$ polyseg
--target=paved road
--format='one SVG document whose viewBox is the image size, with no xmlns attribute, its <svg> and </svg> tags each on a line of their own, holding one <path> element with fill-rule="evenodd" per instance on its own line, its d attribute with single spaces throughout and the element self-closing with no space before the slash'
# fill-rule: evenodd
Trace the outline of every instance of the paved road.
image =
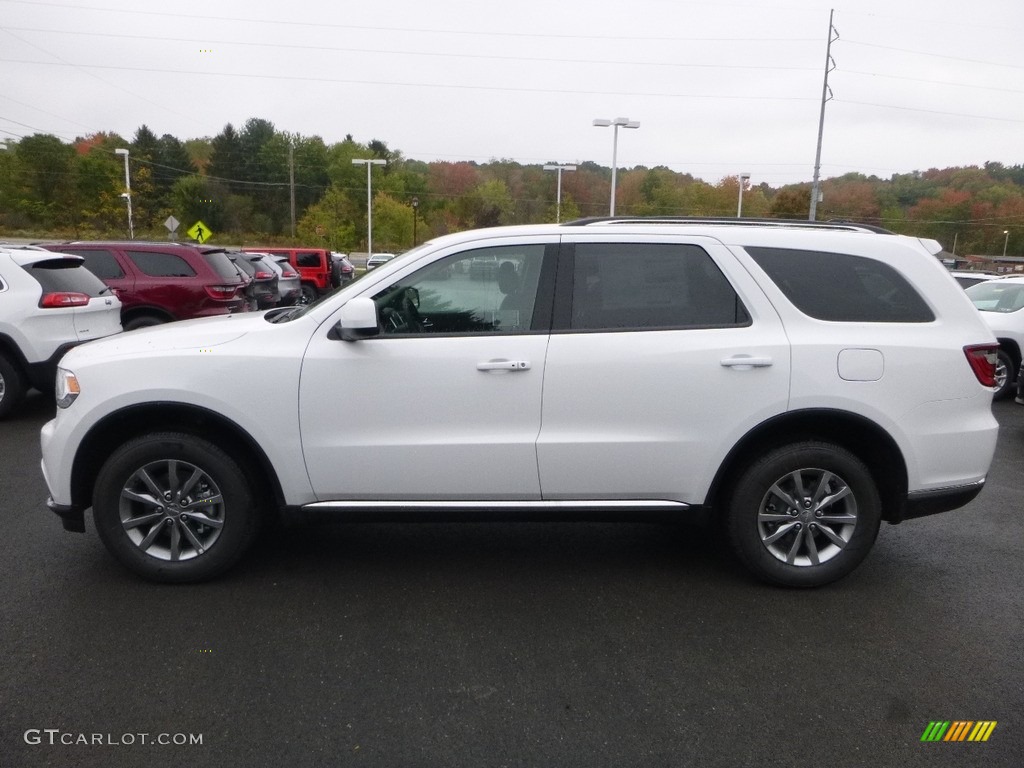
<svg viewBox="0 0 1024 768">
<path fill-rule="evenodd" d="M 86 535 L 65 534 L 44 507 L 36 435 L 52 408 L 37 396 L 22 417 L 0 424 L 0 499 L 3 620 L 0 627 L 0 766 L 567 766 L 1020 766 L 1024 760 L 1024 528 L 1021 504 L 1024 408 L 1001 402 L 994 409 L 1004 428 L 988 489 L 962 511 L 884 528 L 873 554 L 856 574 L 837 585 L 811 592 L 779 590 L 752 582 L 694 526 L 533 524 L 320 526 L 286 532 L 215 584 L 181 587 L 152 586 L 129 575 L 107 557 L 91 527 Z M 939 720 L 997 720 L 987 743 L 920 743 L 928 722 Z M 202 745 L 141 743 L 198 737 Z"/>
</svg>

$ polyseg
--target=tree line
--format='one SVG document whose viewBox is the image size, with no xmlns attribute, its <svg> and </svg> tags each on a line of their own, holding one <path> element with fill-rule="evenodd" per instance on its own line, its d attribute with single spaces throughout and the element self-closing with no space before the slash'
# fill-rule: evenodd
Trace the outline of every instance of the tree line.
<svg viewBox="0 0 1024 768">
<path fill-rule="evenodd" d="M 377 250 L 401 251 L 432 236 L 476 227 L 555 221 L 555 173 L 502 158 L 485 162 L 425 162 L 409 159 L 377 139 L 361 144 L 350 136 L 330 146 L 320 138 L 281 131 L 266 119 L 249 118 L 239 130 L 229 123 L 216 137 L 181 140 L 167 133 L 159 137 L 143 124 L 130 141 L 114 133 L 99 133 L 67 143 L 53 135 L 37 134 L 8 142 L 0 155 L 0 236 L 93 238 L 126 236 L 124 161 L 114 150 L 128 148 L 135 237 L 167 239 L 166 219 L 173 215 L 185 230 L 200 219 L 215 233 L 215 242 L 322 245 L 338 251 L 359 251 L 366 243 L 366 166 L 353 164 L 352 159 L 378 158 L 387 164 L 373 167 L 373 242 Z M 937 239 L 958 254 L 1024 255 L 1024 165 L 988 164 L 897 174 L 888 179 L 854 173 L 823 180 L 816 218 L 869 223 L 902 233 Z M 729 176 L 714 184 L 664 167 L 636 167 L 618 171 L 617 214 L 641 216 L 736 216 L 740 178 Z M 612 170 L 589 161 L 562 175 L 561 219 L 607 215 Z M 772 188 L 765 183 L 744 188 L 744 216 L 807 219 L 810 201 L 810 182 Z"/>
</svg>

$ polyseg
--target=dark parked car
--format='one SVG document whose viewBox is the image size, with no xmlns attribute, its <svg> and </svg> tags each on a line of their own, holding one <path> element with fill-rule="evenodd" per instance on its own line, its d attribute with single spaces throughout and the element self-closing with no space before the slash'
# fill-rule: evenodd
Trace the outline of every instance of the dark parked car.
<svg viewBox="0 0 1024 768">
<path fill-rule="evenodd" d="M 129 330 L 176 320 L 227 314 L 246 310 L 245 282 L 223 249 L 201 250 L 195 246 L 177 243 L 158 243 L 135 241 L 82 241 L 45 245 L 48 250 L 82 256 L 86 267 L 116 292 L 122 303 L 121 318 L 124 329 Z"/>
<path fill-rule="evenodd" d="M 332 282 L 332 261 L 331 252 L 325 249 L 309 248 L 254 247 L 242 249 L 248 252 L 268 253 L 287 256 L 291 265 L 300 275 L 302 287 L 302 296 L 299 303 L 310 303 L 319 297 L 331 292 L 336 287 Z"/>
<path fill-rule="evenodd" d="M 264 254 L 265 263 L 278 275 L 278 288 L 280 296 L 279 306 L 291 306 L 300 302 L 302 295 L 301 278 L 289 262 L 288 257 L 283 255 Z"/>
<path fill-rule="evenodd" d="M 238 251 L 228 253 L 231 259 L 245 275 L 249 282 L 246 288 L 246 295 L 251 309 L 268 309 L 277 306 L 280 300 L 277 272 L 266 263 L 271 256 Z"/>
<path fill-rule="evenodd" d="M 345 253 L 331 252 L 333 270 L 332 281 L 336 287 L 349 283 L 355 279 L 355 271 L 354 266 Z"/>
</svg>

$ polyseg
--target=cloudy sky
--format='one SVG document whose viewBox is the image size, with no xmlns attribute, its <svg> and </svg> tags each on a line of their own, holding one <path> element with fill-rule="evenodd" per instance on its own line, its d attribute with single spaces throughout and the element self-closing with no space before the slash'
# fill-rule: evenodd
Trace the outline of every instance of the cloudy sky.
<svg viewBox="0 0 1024 768">
<path fill-rule="evenodd" d="M 507 158 L 526 163 L 593 161 L 611 165 L 612 130 L 592 127 L 593 118 L 630 117 L 642 126 L 618 134 L 619 167 L 662 165 L 712 181 L 741 172 L 774 186 L 812 179 L 831 8 L 837 33 L 824 126 L 822 177 L 854 172 L 883 176 L 935 167 L 1024 162 L 1024 2 L 1018 0 L 765 0 L 759 1 L 601 0 L 376 0 L 372 2 L 231 0 L 0 0 L 0 141 L 45 131 L 69 140 L 103 130 L 131 137 L 140 125 L 183 139 L 215 135 L 229 122 L 239 127 L 250 117 L 265 118 L 281 130 L 337 142 L 349 134 L 361 142 L 379 138 L 411 159 L 456 161 Z"/>
</svg>

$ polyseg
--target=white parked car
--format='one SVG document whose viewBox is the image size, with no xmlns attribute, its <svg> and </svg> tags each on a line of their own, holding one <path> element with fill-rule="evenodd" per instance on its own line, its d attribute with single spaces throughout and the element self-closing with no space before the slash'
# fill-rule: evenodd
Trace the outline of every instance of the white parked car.
<svg viewBox="0 0 1024 768">
<path fill-rule="evenodd" d="M 226 570 L 245 553 L 263 521 L 281 511 L 346 515 L 596 518 L 685 519 L 703 510 L 720 519 L 736 556 L 758 577 L 782 585 L 817 586 L 847 575 L 866 557 L 884 520 L 890 523 L 961 507 L 981 492 L 995 448 L 998 427 L 991 411 L 997 345 L 991 332 L 937 258 L 938 243 L 846 225 L 609 220 L 464 232 L 431 241 L 311 306 L 173 324 L 74 349 L 60 367 L 57 416 L 42 429 L 43 468 L 54 509 L 70 530 L 84 530 L 84 511 L 91 507 L 99 536 L 120 562 L 147 578 L 171 582 L 202 580 Z M 483 258 L 497 265 L 485 276 L 460 268 Z M 336 408 L 337 393 L 358 393 L 357 408 Z"/>
<path fill-rule="evenodd" d="M 369 256 L 366 262 L 366 270 L 369 271 L 378 267 L 388 262 L 396 257 L 396 255 L 392 253 L 378 252 Z"/>
<path fill-rule="evenodd" d="M 1024 274 L 998 278 L 978 283 L 966 289 L 967 294 L 997 338 L 1000 345 L 996 375 L 997 384 L 995 397 L 999 399 L 1009 396 L 1015 389 L 1016 380 L 1021 365 L 1024 346 L 1024 281 Z"/>
<path fill-rule="evenodd" d="M 68 349 L 82 342 L 118 333 L 122 330 L 120 319 L 121 302 L 103 282 L 84 267 L 83 258 L 32 247 L 0 246 L 0 419 L 18 408 L 29 388 L 52 389 L 58 361 Z"/>
</svg>

